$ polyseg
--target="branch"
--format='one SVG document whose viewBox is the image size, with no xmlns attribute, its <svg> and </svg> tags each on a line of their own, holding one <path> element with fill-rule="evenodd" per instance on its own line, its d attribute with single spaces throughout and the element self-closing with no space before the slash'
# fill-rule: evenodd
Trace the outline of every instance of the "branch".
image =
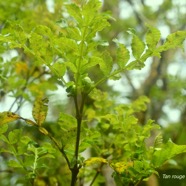
<svg viewBox="0 0 186 186">
<path fill-rule="evenodd" d="M 125 76 L 128 81 L 128 82 L 132 89 L 132 93 L 133 91 L 135 94 L 136 90 L 136 89 L 132 82 L 130 77 L 128 73 L 126 71 Z"/>
<path fill-rule="evenodd" d="M 100 173 L 101 172 L 101 168 L 102 168 L 104 164 L 102 163 L 98 169 L 97 170 L 95 176 L 94 175 L 92 182 L 91 180 L 90 186 L 94 186 L 93 185 L 96 179 Z"/>
<path fill-rule="evenodd" d="M 0 173 L 13 173 L 13 171 L 11 170 L 0 170 Z"/>
<path fill-rule="evenodd" d="M 68 166 L 70 170 L 70 162 L 65 152 L 63 146 L 62 149 L 54 137 L 49 133 L 48 134 L 49 137 L 56 146 L 60 152 L 61 152 L 65 159 L 68 165 Z"/>
</svg>

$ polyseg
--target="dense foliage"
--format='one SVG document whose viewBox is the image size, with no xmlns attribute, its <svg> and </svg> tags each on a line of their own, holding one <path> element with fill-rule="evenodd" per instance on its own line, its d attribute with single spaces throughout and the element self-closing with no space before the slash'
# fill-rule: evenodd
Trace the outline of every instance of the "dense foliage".
<svg viewBox="0 0 186 186">
<path fill-rule="evenodd" d="M 49 6 L 43 1 L 29 1 L 17 0 L 13 2 L 6 1 L 0 3 L 1 19 L 0 50 L 2 58 L 0 63 L 1 97 L 2 105 L 7 97 L 12 97 L 13 101 L 8 110 L 3 110 L 0 114 L 0 132 L 1 172 L 0 177 L 1 185 L 33 185 L 37 186 L 50 185 L 106 185 L 110 184 L 115 185 L 137 186 L 148 180 L 151 175 L 159 175 L 165 165 L 174 166 L 172 158 L 186 152 L 186 144 L 178 145 L 170 139 L 163 141 L 162 130 L 154 117 L 144 117 L 144 113 L 148 113 L 152 102 L 151 95 L 145 88 L 143 93 L 136 92 L 127 103 L 118 102 L 116 93 L 108 88 L 110 79 L 116 82 L 132 71 L 143 69 L 149 58 L 161 59 L 166 51 L 178 48 L 183 48 L 183 43 L 186 37 L 186 31 L 181 30 L 172 32 L 162 41 L 161 32 L 150 23 L 145 25 L 145 32 L 142 37 L 137 29 L 128 29 L 126 41 L 131 40 L 130 45 L 124 43 L 121 38 L 104 38 L 113 22 L 118 22 L 106 11 L 101 11 L 102 3 L 96 0 L 66 2 L 62 1 L 55 1 L 53 6 Z M 31 105 L 30 111 L 33 117 L 23 116 L 22 112 L 27 104 Z M 61 90 L 60 95 L 55 94 L 57 89 Z M 61 100 L 61 96 L 66 98 Z M 155 88 L 154 92 L 159 91 Z"/>
</svg>

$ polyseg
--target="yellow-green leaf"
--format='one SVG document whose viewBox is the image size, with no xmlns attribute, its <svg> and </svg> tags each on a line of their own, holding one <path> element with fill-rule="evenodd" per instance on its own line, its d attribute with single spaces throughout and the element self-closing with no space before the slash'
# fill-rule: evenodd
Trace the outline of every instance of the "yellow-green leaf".
<svg viewBox="0 0 186 186">
<path fill-rule="evenodd" d="M 110 163 L 110 165 L 116 172 L 120 174 L 126 171 L 129 167 L 133 166 L 133 162 L 132 161 L 130 162 L 122 162 Z"/>
<path fill-rule="evenodd" d="M 124 68 L 128 61 L 129 61 L 130 57 L 129 51 L 128 50 L 125 45 L 124 45 L 120 43 L 116 43 L 118 44 L 117 53 L 117 62 L 120 68 Z"/>
<path fill-rule="evenodd" d="M 65 67 L 64 63 L 60 63 L 58 62 L 54 64 L 49 67 L 52 73 L 56 76 L 60 78 L 64 76 L 66 69 L 66 65 Z"/>
<path fill-rule="evenodd" d="M 33 121 L 28 119 L 22 118 L 20 119 L 23 119 L 27 124 L 32 125 L 38 125 Z"/>
<path fill-rule="evenodd" d="M 10 122 L 12 122 L 21 118 L 20 116 L 12 112 L 1 112 L 0 115 L 0 125 L 6 124 Z"/>
<path fill-rule="evenodd" d="M 101 157 L 93 157 L 88 159 L 84 162 L 86 166 L 89 166 L 101 163 L 105 163 L 104 164 L 108 163 L 107 160 Z"/>
<path fill-rule="evenodd" d="M 44 121 L 45 121 L 48 109 L 48 99 L 46 98 L 43 99 L 40 97 L 36 99 L 34 105 L 32 112 L 33 117 L 35 120 L 37 124 L 37 125 L 41 126 Z"/>
<path fill-rule="evenodd" d="M 165 51 L 169 49 L 179 48 L 177 47 L 183 48 L 183 43 L 186 38 L 186 31 L 178 31 L 174 33 L 171 33 L 171 34 L 167 36 L 166 40 L 163 45 L 158 48 L 159 53 L 160 52 Z"/>
<path fill-rule="evenodd" d="M 104 51 L 102 54 L 102 58 L 98 58 L 100 59 L 98 64 L 99 64 L 101 70 L 105 76 L 109 75 L 111 73 L 113 65 L 113 61 L 111 56 L 110 55 L 108 51 Z"/>
<path fill-rule="evenodd" d="M 160 31 L 156 28 L 152 27 L 149 25 L 148 26 L 149 29 L 146 35 L 146 42 L 148 47 L 152 49 L 155 48 L 159 41 L 161 37 L 161 35 Z"/>
<path fill-rule="evenodd" d="M 45 135 L 48 135 L 48 131 L 44 128 L 43 127 L 39 127 L 39 131 Z"/>
<path fill-rule="evenodd" d="M 131 43 L 132 48 L 132 52 L 133 56 L 137 59 L 139 59 L 144 51 L 145 47 L 145 46 L 144 42 L 135 35 L 133 35 L 132 44 Z"/>
</svg>

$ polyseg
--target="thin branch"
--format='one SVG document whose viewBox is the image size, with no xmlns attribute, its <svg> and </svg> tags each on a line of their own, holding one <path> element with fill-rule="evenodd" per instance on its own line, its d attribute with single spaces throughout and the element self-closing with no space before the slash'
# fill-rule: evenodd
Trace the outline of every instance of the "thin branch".
<svg viewBox="0 0 186 186">
<path fill-rule="evenodd" d="M 90 186 L 92 186 L 96 179 L 100 173 L 101 172 L 97 170 L 97 171 L 91 183 L 90 182 Z"/>
<path fill-rule="evenodd" d="M 38 75 L 38 76 L 34 78 L 29 82 L 29 78 L 34 74 L 34 71 L 29 75 L 28 76 L 26 79 L 26 81 L 22 89 L 22 92 L 25 92 L 26 89 L 28 84 L 33 82 L 37 79 L 41 78 L 45 73 L 46 75 L 46 71 L 44 71 Z M 11 105 L 9 109 L 9 111 L 11 111 L 14 105 L 19 101 L 19 104 L 16 110 L 15 109 L 15 113 L 18 112 L 21 107 L 21 106 L 23 102 L 23 95 L 22 97 L 21 95 L 17 97 Z"/>
<path fill-rule="evenodd" d="M 49 138 L 51 139 L 58 149 L 62 154 L 64 157 L 68 165 L 68 166 L 70 170 L 70 162 L 65 152 L 63 146 L 62 149 L 54 137 L 49 133 L 48 134 Z"/>
<path fill-rule="evenodd" d="M 97 169 L 96 173 L 93 178 L 93 179 L 90 184 L 89 186 L 93 186 L 93 184 L 98 176 L 101 172 L 102 166 L 103 168 L 104 163 L 101 163 L 100 167 Z"/>
<path fill-rule="evenodd" d="M 111 73 L 111 74 L 104 77 L 95 83 L 94 86 L 91 87 L 89 91 L 87 91 L 87 95 L 91 92 L 92 92 L 93 89 L 97 87 L 97 86 L 101 84 L 105 81 L 112 77 L 113 77 L 118 74 L 122 72 L 128 70 L 126 68 L 122 69 L 124 68 L 120 69 L 118 69 Z"/>
<path fill-rule="evenodd" d="M 13 171 L 11 170 L 0 170 L 0 173 L 13 173 Z"/>
<path fill-rule="evenodd" d="M 136 89 L 132 82 L 130 77 L 128 73 L 126 71 L 125 76 L 128 81 L 128 82 L 132 89 L 132 92 L 136 92 Z"/>
<path fill-rule="evenodd" d="M 61 148 L 57 141 L 48 130 L 45 129 L 47 132 L 48 133 L 44 135 L 48 136 L 58 149 L 60 151 L 64 157 L 68 165 L 68 166 L 70 170 L 70 162 L 65 152 L 63 147 Z M 25 122 L 31 124 L 33 126 L 38 128 L 39 131 L 39 126 L 34 121 L 26 119 L 22 117 L 19 118 L 25 121 Z"/>
<path fill-rule="evenodd" d="M 101 164 L 99 168 L 97 170 L 95 176 L 94 175 L 92 182 L 91 180 L 90 186 L 94 186 L 93 185 L 96 179 L 100 173 L 100 169 L 102 168 L 103 164 Z"/>
<path fill-rule="evenodd" d="M 20 97 L 21 96 L 18 96 L 11 105 L 9 109 L 10 112 L 17 101 Z"/>
</svg>

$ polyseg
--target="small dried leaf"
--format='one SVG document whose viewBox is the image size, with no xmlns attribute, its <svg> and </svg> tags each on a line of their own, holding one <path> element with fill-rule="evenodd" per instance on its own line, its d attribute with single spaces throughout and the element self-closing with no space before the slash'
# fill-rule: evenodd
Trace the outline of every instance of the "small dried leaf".
<svg viewBox="0 0 186 186">
<path fill-rule="evenodd" d="M 48 132 L 45 128 L 41 127 L 40 126 L 39 131 L 45 135 L 48 135 Z"/>
<path fill-rule="evenodd" d="M 32 125 L 38 125 L 33 121 L 28 119 L 22 118 L 27 124 Z"/>
</svg>

